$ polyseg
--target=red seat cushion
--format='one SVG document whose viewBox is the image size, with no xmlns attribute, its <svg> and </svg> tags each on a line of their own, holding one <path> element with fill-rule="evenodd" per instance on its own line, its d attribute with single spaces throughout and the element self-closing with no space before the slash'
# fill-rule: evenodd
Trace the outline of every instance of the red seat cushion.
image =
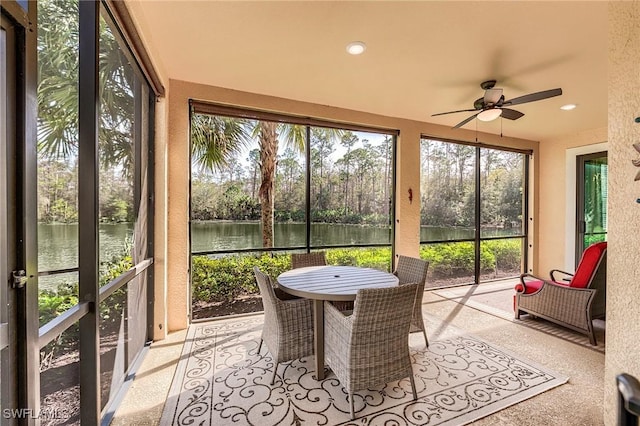
<svg viewBox="0 0 640 426">
<path fill-rule="evenodd" d="M 599 242 L 591 245 L 584 251 L 575 274 L 574 275 L 569 284 L 570 287 L 581 288 L 586 288 L 589 284 L 598 263 L 607 247 L 607 242 Z"/>
<path fill-rule="evenodd" d="M 530 281 L 526 281 L 525 295 L 526 294 L 530 294 L 535 292 L 539 290 L 543 284 L 543 280 L 532 280 Z M 515 287 L 516 292 L 521 292 L 523 291 L 523 287 L 521 283 L 518 283 Z"/>
</svg>

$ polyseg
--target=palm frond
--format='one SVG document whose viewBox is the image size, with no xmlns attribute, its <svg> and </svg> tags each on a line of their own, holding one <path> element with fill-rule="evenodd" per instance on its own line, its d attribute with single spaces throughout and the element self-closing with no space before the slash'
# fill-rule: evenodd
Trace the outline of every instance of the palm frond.
<svg viewBox="0 0 640 426">
<path fill-rule="evenodd" d="M 191 130 L 192 156 L 196 164 L 206 170 L 219 170 L 229 165 L 230 160 L 252 141 L 247 120 L 228 117 L 224 117 L 201 114 L 192 115 Z"/>
</svg>

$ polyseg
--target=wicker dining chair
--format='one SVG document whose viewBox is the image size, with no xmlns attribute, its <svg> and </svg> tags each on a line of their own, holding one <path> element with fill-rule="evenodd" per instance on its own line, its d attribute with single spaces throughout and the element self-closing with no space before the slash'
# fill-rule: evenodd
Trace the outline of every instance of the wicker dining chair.
<svg viewBox="0 0 640 426">
<path fill-rule="evenodd" d="M 350 406 L 351 419 L 354 419 L 354 391 L 364 389 L 402 379 L 409 375 L 414 401 L 417 397 L 409 350 L 408 337 L 412 311 L 419 283 L 399 286 L 358 290 L 353 314 L 348 316 L 329 302 L 324 302 L 325 322 L 325 362 L 331 369 L 347 392 Z"/>
<path fill-rule="evenodd" d="M 424 336 L 426 348 L 429 346 L 426 330 L 422 313 L 422 301 L 429 263 L 429 262 L 421 259 L 399 255 L 398 263 L 394 274 L 399 278 L 399 285 L 410 283 L 418 283 L 418 289 L 415 302 L 413 309 L 413 314 L 409 333 L 422 332 Z"/>
<path fill-rule="evenodd" d="M 321 251 L 320 252 L 302 253 L 292 253 L 291 258 L 292 268 L 294 269 L 303 267 L 316 266 L 323 266 L 327 264 L 326 259 L 325 252 Z"/>
<path fill-rule="evenodd" d="M 308 356 L 314 354 L 314 341 L 312 301 L 307 299 L 283 300 L 277 297 L 269 276 L 260 271 L 258 267 L 254 267 L 255 276 L 262 297 L 264 312 L 264 322 L 258 352 L 260 353 L 263 341 L 274 358 L 274 370 L 270 384 L 274 383 L 279 363 Z"/>
</svg>

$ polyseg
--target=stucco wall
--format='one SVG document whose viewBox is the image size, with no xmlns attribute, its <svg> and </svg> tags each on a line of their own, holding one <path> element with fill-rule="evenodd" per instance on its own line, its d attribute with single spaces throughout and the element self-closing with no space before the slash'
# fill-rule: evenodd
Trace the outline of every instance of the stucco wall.
<svg viewBox="0 0 640 426">
<path fill-rule="evenodd" d="M 396 253 L 417 256 L 419 248 L 420 190 L 419 178 L 420 168 L 420 135 L 462 140 L 471 142 L 477 140 L 475 131 L 461 130 L 453 131 L 449 128 L 426 123 L 383 116 L 320 105 L 208 86 L 182 81 L 170 80 L 169 85 L 167 168 L 168 201 L 167 252 L 167 320 L 169 331 L 182 329 L 188 325 L 189 253 L 188 231 L 189 193 L 189 118 L 188 102 L 190 98 L 271 111 L 289 113 L 342 122 L 399 130 L 397 158 L 397 170 Z M 493 135 L 479 134 L 477 139 L 486 144 L 515 147 L 525 149 L 537 149 L 537 142 Z M 408 188 L 413 190 L 413 203 L 408 200 Z"/>
<path fill-rule="evenodd" d="M 537 159 L 542 170 L 538 179 L 538 184 L 541 189 L 539 195 L 539 201 L 535 206 L 533 214 L 539 233 L 537 243 L 539 249 L 534 267 L 534 273 L 548 277 L 548 271 L 554 268 L 573 270 L 573 258 L 567 259 L 567 249 L 572 250 L 574 246 L 574 241 L 567 241 L 567 226 L 575 227 L 575 187 L 573 187 L 573 198 L 567 199 L 567 173 L 575 175 L 576 161 L 575 153 L 597 152 L 599 150 L 606 150 L 607 128 L 602 128 L 541 142 Z M 567 221 L 566 214 L 567 207 L 573 210 L 573 216 Z M 572 113 L 559 111 L 558 114 L 568 114 Z M 570 186 L 575 184 L 575 180 L 569 183 Z M 583 149 L 573 149 L 579 147 Z"/>
<path fill-rule="evenodd" d="M 638 169 L 631 164 L 631 160 L 640 156 L 630 144 L 640 142 L 640 123 L 634 123 L 634 118 L 640 116 L 640 2 L 609 2 L 609 80 L 608 85 L 609 101 L 608 134 L 610 146 L 609 163 L 609 232 L 607 295 L 607 339 L 605 375 L 605 424 L 615 425 L 616 405 L 615 376 L 623 371 L 640 378 L 640 239 L 637 234 L 640 227 L 640 205 L 635 200 L 640 197 L 640 182 L 633 182 Z"/>
</svg>

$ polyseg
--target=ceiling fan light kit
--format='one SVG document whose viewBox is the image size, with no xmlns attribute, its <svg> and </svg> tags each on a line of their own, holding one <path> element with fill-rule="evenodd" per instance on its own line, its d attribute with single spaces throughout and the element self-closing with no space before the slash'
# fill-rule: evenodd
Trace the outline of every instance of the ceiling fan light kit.
<svg viewBox="0 0 640 426">
<path fill-rule="evenodd" d="M 525 115 L 519 111 L 505 107 L 509 106 L 527 103 L 541 100 L 561 95 L 563 90 L 559 88 L 538 92 L 532 93 L 508 100 L 505 100 L 502 89 L 498 88 L 494 88 L 497 80 L 489 80 L 479 84 L 485 92 L 483 97 L 476 100 L 473 105 L 473 109 L 466 109 L 433 114 L 432 116 L 436 116 L 461 112 L 474 112 L 476 113 L 457 124 L 454 128 L 459 128 L 476 118 L 482 121 L 491 121 L 501 116 L 506 119 L 515 120 Z"/>
<path fill-rule="evenodd" d="M 486 122 L 492 121 L 496 119 L 501 116 L 502 112 L 502 109 L 498 108 L 494 108 L 490 109 L 487 109 L 481 112 L 477 115 L 478 120 Z"/>
</svg>

